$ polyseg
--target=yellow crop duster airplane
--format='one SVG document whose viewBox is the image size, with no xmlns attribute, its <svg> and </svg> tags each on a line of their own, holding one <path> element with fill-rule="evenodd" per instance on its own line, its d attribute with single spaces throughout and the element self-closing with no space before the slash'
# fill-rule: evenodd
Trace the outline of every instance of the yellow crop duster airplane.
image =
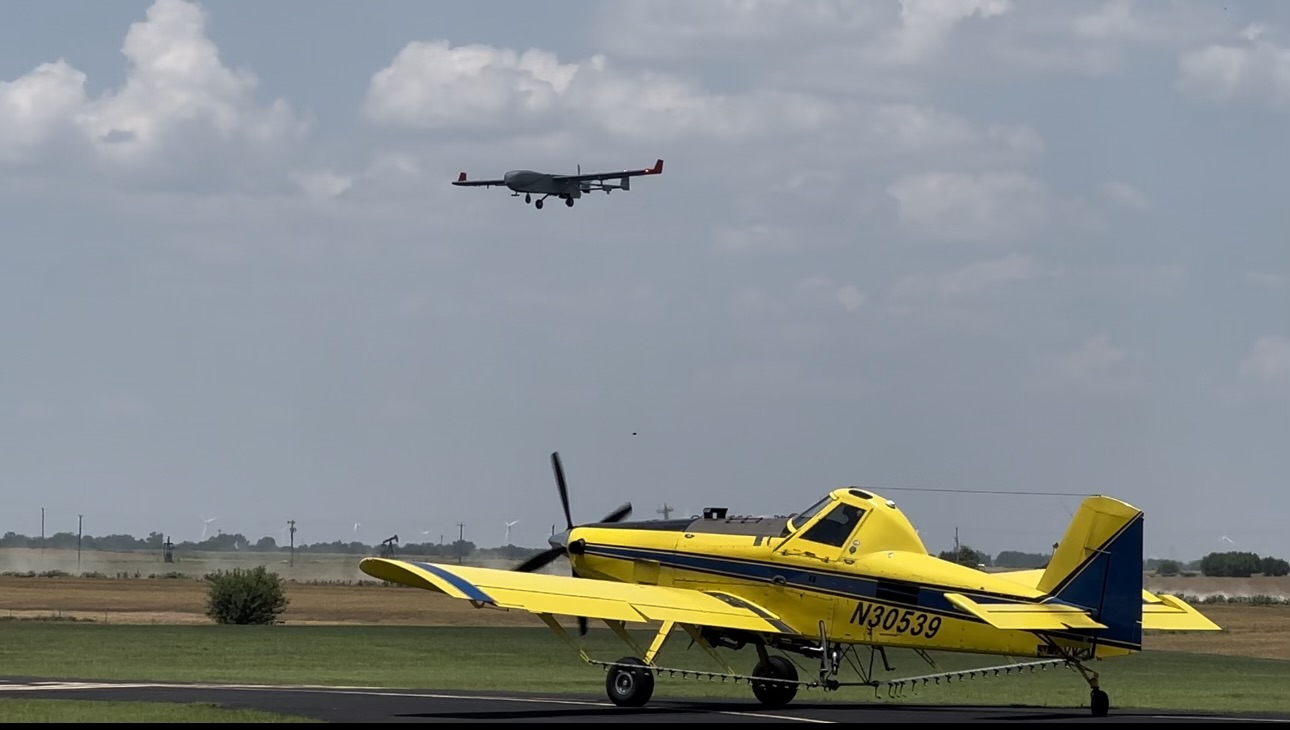
<svg viewBox="0 0 1290 730">
<path fill-rule="evenodd" d="M 622 522 L 631 512 L 630 502 L 595 524 L 573 525 L 559 453 L 551 456 L 568 530 L 550 538 L 551 548 L 511 570 L 378 558 L 363 558 L 359 569 L 377 579 L 439 592 L 471 602 L 476 608 L 518 609 L 534 613 L 577 650 L 585 662 L 607 667 L 606 692 L 615 705 L 640 707 L 651 699 L 656 672 L 746 680 L 761 703 L 782 707 L 803 687 L 880 686 L 854 660 L 857 647 L 866 645 L 886 658 L 884 647 L 913 649 L 931 664 L 927 650 L 1038 658 L 1026 665 L 1065 664 L 1078 670 L 1091 687 L 1090 709 L 1095 717 L 1108 714 L 1109 697 L 1085 663 L 1142 650 L 1142 629 L 1219 630 L 1218 626 L 1176 596 L 1151 594 L 1143 589 L 1143 512 L 1107 495 L 1085 497 L 1045 568 L 992 574 L 930 555 L 909 520 L 893 501 L 864 488 L 835 488 L 803 511 L 784 518 L 730 517 L 720 508 L 706 510 L 702 518 Z M 603 620 L 635 653 L 611 663 L 590 658 L 554 615 L 578 617 L 582 635 L 588 618 Z M 659 667 L 654 661 L 667 638 L 679 625 L 725 672 Z M 753 646 L 758 660 L 749 675 L 736 673 L 714 647 L 739 648 Z M 786 652 L 819 661 L 819 679 L 802 680 Z M 624 629 L 639 623 L 658 624 L 650 647 L 641 648 Z M 572 564 L 573 576 L 532 573 L 563 554 Z M 843 659 L 849 658 L 863 681 L 843 683 L 836 678 Z"/>
</svg>

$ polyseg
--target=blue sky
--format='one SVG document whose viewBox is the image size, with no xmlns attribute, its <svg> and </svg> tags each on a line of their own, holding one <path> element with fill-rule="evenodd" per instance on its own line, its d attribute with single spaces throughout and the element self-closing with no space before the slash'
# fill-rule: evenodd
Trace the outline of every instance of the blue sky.
<svg viewBox="0 0 1290 730">
<path fill-rule="evenodd" d="M 420 3 L 200 3 L 159 2 L 18 4 L 0 31 L 0 335 L 0 434 L 5 446 L 0 531 L 35 533 L 45 506 L 48 531 L 133 532 L 197 538 L 203 525 L 258 537 L 297 519 L 299 541 L 455 534 L 493 545 L 512 519 L 515 542 L 538 546 L 561 516 L 547 455 L 562 451 L 577 521 L 594 520 L 627 500 L 647 519 L 665 502 L 688 514 L 713 504 L 756 515 L 802 510 L 834 486 L 1109 493 L 1147 510 L 1147 553 L 1185 558 L 1232 546 L 1285 556 L 1290 407 L 1290 6 L 1256 2 L 792 2 Z M 1042 550 L 1060 535 L 1078 498 L 891 491 L 935 551 L 959 538 L 979 548 Z M 512 167 L 564 171 L 646 167 L 662 157 L 666 171 L 624 192 L 536 210 L 503 191 L 450 187 L 458 172 L 491 178 Z"/>
</svg>

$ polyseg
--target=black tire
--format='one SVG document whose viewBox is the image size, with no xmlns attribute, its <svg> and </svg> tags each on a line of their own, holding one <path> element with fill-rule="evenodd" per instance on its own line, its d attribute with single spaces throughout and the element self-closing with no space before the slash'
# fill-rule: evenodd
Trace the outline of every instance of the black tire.
<svg viewBox="0 0 1290 730">
<path fill-rule="evenodd" d="M 608 697 L 616 705 L 622 707 L 642 707 L 648 702 L 654 689 L 655 681 L 653 672 L 647 668 L 644 661 L 635 657 L 625 657 L 617 660 L 617 665 L 635 665 L 633 666 L 613 666 L 608 669 L 605 686 Z"/>
<path fill-rule="evenodd" d="M 754 695 L 764 706 L 777 707 L 788 704 L 795 696 L 798 690 L 798 685 L 775 682 L 760 682 L 753 680 L 752 685 Z M 792 662 L 781 656 L 769 656 L 766 662 L 758 662 L 752 673 L 754 677 L 762 677 L 791 680 L 798 680 L 798 673 Z"/>
<path fill-rule="evenodd" d="M 565 202 L 567 207 L 573 207 L 574 205 L 574 199 L 570 197 L 571 198 L 566 198 Z"/>
<path fill-rule="evenodd" d="M 1092 717 L 1107 717 L 1109 710 L 1109 696 L 1102 689 L 1092 689 L 1090 697 L 1090 705 Z"/>
</svg>

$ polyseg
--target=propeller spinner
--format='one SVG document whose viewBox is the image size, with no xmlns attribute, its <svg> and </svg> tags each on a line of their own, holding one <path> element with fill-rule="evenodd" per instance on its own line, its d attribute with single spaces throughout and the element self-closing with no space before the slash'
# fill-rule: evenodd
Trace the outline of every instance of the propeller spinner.
<svg viewBox="0 0 1290 730">
<path fill-rule="evenodd" d="M 532 557 L 513 569 L 518 572 L 533 572 L 545 566 L 560 556 L 568 556 L 567 542 L 569 534 L 575 526 L 572 520 L 567 486 L 560 458 L 558 452 L 552 452 L 551 457 L 552 465 L 562 506 L 566 520 L 566 530 L 560 534 L 554 535 L 548 540 L 552 547 Z M 632 511 L 631 503 L 626 503 L 604 517 L 599 523 L 616 523 L 628 517 Z M 587 618 L 578 616 L 578 626 L 580 635 L 587 634 Z M 579 577 L 576 572 L 572 572 L 573 577 Z"/>
</svg>

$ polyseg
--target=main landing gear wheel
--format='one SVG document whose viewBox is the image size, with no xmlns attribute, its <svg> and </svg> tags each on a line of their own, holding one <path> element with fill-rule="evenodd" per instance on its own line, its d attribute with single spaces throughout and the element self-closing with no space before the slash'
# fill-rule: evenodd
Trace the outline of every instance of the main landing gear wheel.
<svg viewBox="0 0 1290 730">
<path fill-rule="evenodd" d="M 775 682 L 760 682 L 753 680 L 752 685 L 753 693 L 762 704 L 773 707 L 786 705 L 794 698 L 798 690 L 798 685 Z M 767 656 L 765 660 L 758 662 L 752 673 L 754 677 L 764 677 L 777 679 L 798 680 L 798 675 L 795 666 L 783 656 Z"/>
<path fill-rule="evenodd" d="M 1100 689 L 1092 689 L 1090 697 L 1091 716 L 1098 717 L 1104 717 L 1108 715 L 1109 707 L 1109 697 L 1106 692 Z"/>
<path fill-rule="evenodd" d="M 573 207 L 574 205 L 574 199 L 572 198 L 565 198 L 565 203 L 567 207 Z"/>
<path fill-rule="evenodd" d="M 526 204 L 531 203 L 531 194 L 526 193 L 524 199 Z"/>
<path fill-rule="evenodd" d="M 625 657 L 617 660 L 617 665 L 635 665 L 633 666 L 611 666 L 607 672 L 606 689 L 609 699 L 616 705 L 622 707 L 642 707 L 648 702 L 654 689 L 655 677 L 643 660 L 635 657 Z"/>
<path fill-rule="evenodd" d="M 542 199 L 539 199 L 535 201 L 534 200 L 533 204 L 535 208 L 539 209 L 543 208 L 543 204 L 544 204 Z"/>
</svg>

